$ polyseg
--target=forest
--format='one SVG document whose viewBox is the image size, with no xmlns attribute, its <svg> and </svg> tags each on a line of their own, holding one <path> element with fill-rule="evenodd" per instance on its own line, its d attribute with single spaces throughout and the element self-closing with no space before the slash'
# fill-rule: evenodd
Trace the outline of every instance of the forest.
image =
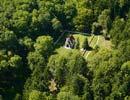
<svg viewBox="0 0 130 100">
<path fill-rule="evenodd" d="M 0 100 L 130 100 L 130 0 L 0 0 Z M 70 39 L 70 35 L 77 42 L 69 48 L 64 47 L 64 45 L 68 45 L 66 41 Z"/>
</svg>

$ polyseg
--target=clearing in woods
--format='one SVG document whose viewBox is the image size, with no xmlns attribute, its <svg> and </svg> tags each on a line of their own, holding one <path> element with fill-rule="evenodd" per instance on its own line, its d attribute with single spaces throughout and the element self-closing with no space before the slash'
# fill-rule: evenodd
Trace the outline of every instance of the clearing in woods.
<svg viewBox="0 0 130 100">
<path fill-rule="evenodd" d="M 80 41 L 78 42 L 82 43 L 83 41 L 82 42 L 83 38 L 87 37 L 88 39 L 88 43 L 89 45 L 92 49 L 84 51 L 86 52 L 78 50 L 83 54 L 85 54 L 82 56 L 84 56 L 86 60 L 88 60 L 92 57 L 90 56 L 93 56 L 93 53 L 96 46 L 101 47 L 99 48 L 104 48 L 111 49 L 111 45 L 112 46 L 110 41 L 109 40 L 105 40 L 103 36 L 101 35 L 93 35 L 87 36 L 89 35 L 85 36 L 87 35 L 77 34 L 72 34 L 75 36 L 81 38 L 79 39 Z M 73 49 L 68 49 L 64 48 L 65 36 L 66 38 L 65 33 L 66 35 L 65 31 L 60 37 L 58 41 L 56 41 L 56 44 L 60 44 L 56 50 L 57 53 L 63 53 L 68 51 L 68 52 L 72 50 Z"/>
</svg>

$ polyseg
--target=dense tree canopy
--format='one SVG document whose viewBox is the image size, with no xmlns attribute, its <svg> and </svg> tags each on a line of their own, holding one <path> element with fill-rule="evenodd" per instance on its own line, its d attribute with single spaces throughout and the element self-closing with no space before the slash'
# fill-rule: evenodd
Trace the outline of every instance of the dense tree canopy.
<svg viewBox="0 0 130 100">
<path fill-rule="evenodd" d="M 130 100 L 130 0 L 0 0 L 0 100 L 68 100 Z M 94 48 L 89 47 L 91 44 L 89 37 L 93 37 L 92 33 L 93 34 L 104 37 L 110 41 L 112 45 L 111 48 L 107 49 L 100 47 L 97 50 L 96 45 Z M 68 49 L 63 48 L 63 43 L 65 39 L 71 33 L 77 33 L 74 35 L 75 43 L 74 50 Z M 93 54 L 90 60 L 86 59 L 83 55 L 85 49 L 85 53 L 90 51 L 88 50 L 92 49 Z M 57 43 L 57 39 L 61 39 L 59 43 Z M 79 49 L 83 49 L 83 51 L 79 51 Z M 95 38 L 92 38 L 96 43 Z M 82 35 L 79 33 L 83 33 Z"/>
</svg>

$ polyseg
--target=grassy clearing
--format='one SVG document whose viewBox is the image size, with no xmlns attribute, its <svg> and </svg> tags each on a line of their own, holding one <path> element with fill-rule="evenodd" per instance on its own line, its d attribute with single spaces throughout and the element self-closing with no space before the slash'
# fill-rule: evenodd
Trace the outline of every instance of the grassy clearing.
<svg viewBox="0 0 130 100">
<path fill-rule="evenodd" d="M 76 41 L 78 38 L 79 44 L 79 49 L 82 49 L 82 46 L 85 41 L 86 41 L 87 37 L 87 36 L 79 34 L 75 34 L 73 35 Z"/>
<path fill-rule="evenodd" d="M 88 36 L 80 34 L 73 34 L 73 35 L 76 41 L 77 37 L 79 40 L 79 46 L 80 44 L 79 48 L 80 46 L 79 50 L 76 51 L 78 51 L 82 54 L 84 53 L 80 51 L 81 48 L 83 43 L 87 37 L 88 40 L 88 43 L 92 40 L 91 44 L 90 42 L 90 47 L 94 48 L 93 47 L 93 45 L 96 43 L 97 37 L 94 36 L 94 39 L 93 36 Z M 58 45 L 59 44 L 56 50 L 56 53 L 60 54 L 64 54 L 63 55 L 67 52 L 71 52 L 74 50 L 72 49 L 67 49 L 63 47 L 65 42 L 65 37 L 64 37 L 59 41 Z M 86 55 L 88 51 L 87 51 L 85 55 Z M 93 41 L 92 39 L 93 37 Z M 66 36 L 67 36 L 67 35 L 66 34 Z"/>
<path fill-rule="evenodd" d="M 93 36 L 89 37 L 88 41 L 89 39 L 89 46 L 93 49 L 89 51 L 86 51 L 85 56 L 84 54 L 85 59 L 89 59 L 92 55 L 92 52 L 98 42 L 99 37 L 97 36 Z"/>
<path fill-rule="evenodd" d="M 59 47 L 61 48 L 56 49 L 56 53 L 60 54 L 64 54 L 63 55 L 67 53 L 65 52 L 72 52 L 72 49 L 67 49 L 63 47 Z"/>
<path fill-rule="evenodd" d="M 93 49 L 93 50 L 89 51 L 86 52 L 85 56 L 84 56 L 87 61 L 89 61 L 95 54 L 96 53 L 94 49 L 95 49 L 96 45 L 97 47 L 98 45 L 99 49 L 111 49 L 112 46 L 111 41 L 107 40 L 105 40 L 103 36 L 99 35 L 101 36 L 94 36 L 93 40 L 90 45 Z"/>
<path fill-rule="evenodd" d="M 79 48 L 80 46 L 79 50 L 77 49 L 68 49 L 64 48 L 65 38 L 66 37 L 67 37 L 67 33 L 66 36 L 63 37 L 58 43 L 57 45 L 57 49 L 54 51 L 58 54 L 64 55 L 69 52 L 73 52 L 77 51 L 82 54 L 82 52 L 80 50 L 83 43 L 88 36 L 87 36 L 80 34 L 73 34 L 73 35 L 76 41 L 77 37 L 79 40 L 79 46 L 80 44 Z"/>
<path fill-rule="evenodd" d="M 73 34 L 74 38 L 77 39 L 78 37 L 79 41 L 80 46 L 79 46 L 81 50 L 81 46 L 85 39 L 87 38 L 88 40 L 89 46 L 93 49 L 91 50 L 87 50 L 84 56 L 86 60 L 90 60 L 93 56 L 95 54 L 95 50 L 94 49 L 96 45 L 100 48 L 112 49 L 111 48 L 112 45 L 110 41 L 104 39 L 104 37 L 100 35 L 101 36 L 97 35 L 92 36 L 94 35 L 90 36 L 88 36 L 80 34 Z M 59 45 L 56 50 L 56 53 L 63 55 L 64 55 L 69 52 L 74 52 L 75 50 L 71 49 L 67 49 L 63 47 L 65 42 L 65 38 L 66 40 L 65 36 L 66 38 L 68 34 L 69 35 L 67 32 L 64 37 L 59 41 Z M 84 53 L 79 50 L 77 50 L 75 51 L 79 51 L 82 55 Z"/>
<path fill-rule="evenodd" d="M 99 36 L 100 38 L 98 45 L 100 48 L 111 49 L 112 45 L 111 41 L 109 40 L 104 40 L 106 39 L 102 36 Z"/>
<path fill-rule="evenodd" d="M 80 53 L 79 50 L 75 49 L 67 49 L 63 47 L 61 47 L 55 50 L 55 54 L 54 55 L 56 54 L 61 55 L 65 57 L 69 57 L 71 54 L 75 54 Z"/>
</svg>

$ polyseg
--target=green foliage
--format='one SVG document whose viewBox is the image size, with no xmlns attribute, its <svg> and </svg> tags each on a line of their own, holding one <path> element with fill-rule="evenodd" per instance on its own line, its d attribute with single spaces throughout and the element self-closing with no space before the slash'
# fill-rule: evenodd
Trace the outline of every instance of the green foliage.
<svg viewBox="0 0 130 100">
<path fill-rule="evenodd" d="M 116 47 L 122 39 L 122 35 L 124 34 L 121 34 L 123 31 L 126 23 L 125 23 L 124 19 L 121 19 L 117 18 L 113 24 L 113 27 L 111 31 L 110 32 L 111 38 L 112 36 L 112 41 L 115 45 Z"/>
<path fill-rule="evenodd" d="M 21 66 L 22 65 L 21 61 L 22 63 L 22 58 L 20 56 L 16 55 L 14 55 L 14 56 L 10 58 L 9 62 L 10 66 L 15 67 Z"/>
<path fill-rule="evenodd" d="M 130 51 L 129 48 L 130 50 L 130 40 L 125 40 L 127 41 L 122 41 L 118 47 L 118 48 L 123 55 L 122 56 L 122 60 L 128 61 L 130 59 L 129 55 Z"/>
<path fill-rule="evenodd" d="M 81 75 L 78 75 L 74 76 L 74 77 L 72 81 L 72 90 L 74 94 L 81 96 L 84 96 L 82 97 L 84 100 L 87 99 L 91 99 L 91 97 L 90 90 L 91 92 L 90 88 L 90 84 L 88 80 L 88 79 Z"/>
<path fill-rule="evenodd" d="M 68 0 L 69 1 L 65 2 L 64 8 L 64 12 L 66 16 L 66 19 L 69 25 L 72 26 L 73 26 L 72 21 L 73 18 L 76 14 L 77 10 L 74 3 Z"/>
<path fill-rule="evenodd" d="M 16 9 L 18 10 L 29 11 L 29 12 L 33 10 L 31 9 L 35 9 L 33 8 L 37 9 L 37 4 L 36 0 L 19 0 L 21 1 L 14 0 L 15 6 L 16 4 Z"/>
<path fill-rule="evenodd" d="M 75 95 L 70 92 L 60 92 L 57 97 L 57 100 L 79 100 L 80 98 L 79 97 Z"/>
<path fill-rule="evenodd" d="M 29 100 L 47 100 L 46 95 L 43 93 L 39 91 L 33 90 L 29 95 Z"/>
<path fill-rule="evenodd" d="M 75 49 L 79 49 L 79 38 L 76 38 Z"/>
<path fill-rule="evenodd" d="M 51 27 L 51 21 L 50 23 L 51 19 L 51 16 L 49 12 L 45 9 L 42 9 L 42 8 L 38 10 L 37 9 L 33 9 L 32 13 L 31 14 L 31 19 L 29 33 L 30 31 L 30 36 L 34 37 L 35 36 L 36 37 L 40 35 L 42 35 L 40 34 L 46 32 L 44 33 L 49 32 L 51 31 L 49 30 L 53 30 L 49 27 Z"/>
<path fill-rule="evenodd" d="M 83 42 L 81 47 L 84 49 L 87 49 L 89 47 L 88 43 L 88 39 L 86 37 Z"/>
<path fill-rule="evenodd" d="M 102 33 L 106 36 L 107 35 L 111 25 L 110 12 L 110 10 L 106 9 L 104 10 L 103 10 L 101 14 L 98 18 L 98 22 L 100 26 L 101 24 L 103 31 L 102 29 Z"/>
<path fill-rule="evenodd" d="M 40 36 L 36 39 L 36 43 L 34 45 L 35 51 L 39 53 L 45 55 L 43 56 L 47 56 L 53 49 L 53 45 L 52 42 L 53 44 L 53 39 L 49 36 Z"/>
<path fill-rule="evenodd" d="M 2 30 L 0 32 L 0 48 L 4 48 L 8 49 L 15 48 L 15 47 L 17 43 L 17 38 L 13 31 L 10 31 L 6 29 Z"/>
<path fill-rule="evenodd" d="M 42 67 L 38 66 L 40 67 L 36 67 L 29 78 L 27 79 L 25 84 L 24 87 L 24 95 L 23 96 L 24 100 L 28 100 L 30 98 L 30 94 L 34 89 L 36 92 L 39 91 L 44 92 L 48 90 L 48 80 L 47 79 L 49 78 L 46 78 L 46 74 L 44 73 L 46 73 L 44 67 L 43 69 L 43 65 Z"/>
<path fill-rule="evenodd" d="M 81 74 L 85 75 L 87 74 L 83 72 L 86 70 L 87 71 L 86 63 L 85 61 L 80 54 L 76 51 L 71 51 L 73 52 L 66 52 L 65 55 L 61 54 L 57 54 L 50 57 L 48 65 L 49 69 L 52 74 L 54 78 L 55 79 L 57 80 L 59 84 L 64 84 L 67 77 L 70 76 L 70 77 L 78 73 Z"/>
<path fill-rule="evenodd" d="M 93 14 L 91 9 L 82 8 L 78 8 L 77 15 L 78 16 L 74 17 L 73 21 L 75 28 L 77 31 L 90 32 L 92 23 L 92 19 L 91 19 Z"/>
<path fill-rule="evenodd" d="M 123 63 L 125 60 L 122 56 L 122 54 L 118 51 L 104 51 L 99 50 L 99 52 L 95 55 L 94 56 L 90 66 L 97 66 L 95 71 L 95 68 L 91 68 L 89 69 L 93 70 L 93 81 L 92 85 L 94 94 L 94 98 L 97 99 L 117 99 L 121 100 L 122 99 L 128 94 L 130 93 L 128 91 L 129 77 L 127 77 L 129 73 L 125 72 L 126 71 L 125 69 L 127 69 L 127 71 L 129 71 L 128 66 L 129 66 L 129 62 L 122 65 L 122 61 Z M 99 63 L 96 59 L 100 60 L 100 62 Z M 124 59 L 119 59 L 122 58 Z"/>
<path fill-rule="evenodd" d="M 102 32 L 100 32 L 102 28 L 100 24 L 96 22 L 95 21 L 92 25 L 92 29 L 91 33 L 94 34 L 100 34 Z"/>
<path fill-rule="evenodd" d="M 33 50 L 33 47 L 34 43 L 32 39 L 28 37 L 25 37 L 19 40 L 19 44 L 20 44 L 26 48 L 28 50 Z"/>
<path fill-rule="evenodd" d="M 130 94 L 130 61 L 130 9 L 130 0 L 0 0 L 0 99 L 7 100 L 52 100 L 56 99 L 61 100 L 129 100 Z M 91 57 L 92 59 L 86 61 L 82 55 L 82 52 L 79 52 L 79 49 L 87 49 L 89 46 L 87 37 L 79 34 L 74 35 L 76 45 L 74 50 L 62 48 L 58 49 L 59 45 L 53 45 L 53 40 L 56 41 L 61 33 L 62 32 L 67 31 L 65 30 L 83 32 L 95 34 L 103 33 L 104 37 L 110 37 L 113 47 L 111 50 L 103 50 L 99 48 L 94 52 L 95 54 Z M 49 87 L 51 79 L 52 81 L 53 79 L 56 86 L 56 91 L 50 91 Z M 64 41 L 66 35 L 65 33 L 61 40 Z M 87 54 L 90 51 L 86 51 Z"/>
<path fill-rule="evenodd" d="M 40 54 L 36 52 L 30 52 L 27 58 L 28 60 L 28 64 L 31 70 L 33 70 L 38 67 L 44 67 L 45 63 L 45 61 L 44 57 Z"/>
<path fill-rule="evenodd" d="M 62 29 L 62 25 L 60 21 L 58 19 L 54 18 L 53 20 L 52 18 L 52 26 L 55 31 L 63 30 Z"/>
<path fill-rule="evenodd" d="M 16 95 L 14 99 L 15 100 L 22 100 L 22 96 L 20 94 L 16 94 Z"/>
<path fill-rule="evenodd" d="M 23 65 L 22 57 L 18 56 L 20 55 L 13 54 L 15 55 L 11 54 L 11 51 L 8 51 L 8 52 L 5 50 L 2 51 L 1 49 L 0 53 L 1 51 L 0 58 L 1 58 L 0 61 L 0 80 L 1 80 L 0 82 L 1 86 L 0 84 L 0 89 L 1 93 L 9 96 L 7 97 L 3 95 L 3 98 L 6 100 L 8 98 L 8 99 L 12 99 L 13 97 L 14 95 L 15 97 L 15 93 L 19 93 L 19 92 L 22 88 L 23 82 L 24 80 Z"/>
<path fill-rule="evenodd" d="M 83 49 L 87 49 L 89 47 L 88 42 L 87 36 L 81 35 L 76 35 L 75 33 L 74 37 L 76 40 L 76 45 L 74 46 L 78 46 L 75 48 Z"/>
<path fill-rule="evenodd" d="M 20 10 L 19 10 L 13 14 L 13 20 L 12 18 L 13 22 L 13 27 L 15 28 L 16 32 L 22 33 L 26 33 L 24 32 L 28 29 L 30 17 L 29 12 Z M 20 35 L 21 37 L 21 34 Z"/>
<path fill-rule="evenodd" d="M 7 52 L 3 50 L 3 52 L 1 49 L 0 54 L 1 52 L 0 57 L 0 69 L 8 69 L 10 67 L 14 68 L 12 67 L 16 68 L 20 68 L 22 65 L 22 58 L 18 55 L 12 55 L 10 56 L 5 53 Z"/>
<path fill-rule="evenodd" d="M 0 70 L 3 68 L 7 68 L 9 65 L 7 61 L 6 60 L 2 60 L 0 63 Z"/>
</svg>

